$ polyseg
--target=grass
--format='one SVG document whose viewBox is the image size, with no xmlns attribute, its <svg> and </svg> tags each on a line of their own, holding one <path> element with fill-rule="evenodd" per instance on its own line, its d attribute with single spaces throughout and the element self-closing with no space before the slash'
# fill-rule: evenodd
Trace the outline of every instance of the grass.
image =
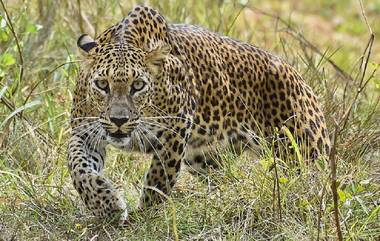
<svg viewBox="0 0 380 241">
<path fill-rule="evenodd" d="M 144 213 L 134 212 L 143 175 L 149 164 L 149 157 L 135 153 L 122 153 L 113 149 L 107 160 L 106 175 L 124 190 L 131 212 L 132 225 L 127 228 L 120 228 L 106 220 L 97 220 L 88 214 L 72 186 L 66 164 L 66 146 L 69 134 L 70 105 L 78 69 L 76 39 L 83 32 L 97 34 L 122 18 L 136 2 L 100 1 L 26 1 L 10 0 L 4 2 L 14 29 L 7 24 L 5 9 L 1 8 L 0 23 L 0 240 L 176 240 L 265 240 L 335 240 L 337 236 L 329 168 L 322 163 L 313 167 L 302 166 L 302 175 L 292 175 L 292 169 L 280 160 L 276 160 L 276 170 L 269 170 L 273 160 L 270 148 L 255 161 L 249 154 L 237 157 L 227 150 L 220 150 L 225 164 L 220 171 L 211 173 L 209 177 L 201 181 L 184 172 L 168 202 Z M 367 83 L 359 92 L 363 70 L 360 64 L 369 35 L 358 1 L 305 0 L 301 1 L 188 1 L 172 0 L 166 1 L 150 0 L 148 4 L 159 9 L 169 22 L 183 22 L 200 25 L 265 48 L 281 56 L 296 67 L 318 95 L 323 107 L 331 134 L 336 136 L 337 186 L 339 217 L 344 240 L 380 240 L 380 235 L 380 114 L 380 76 L 376 71 L 380 63 L 380 43 L 375 41 L 362 84 Z M 376 0 L 364 2 L 366 15 L 375 35 L 380 32 L 380 4 Z"/>
</svg>

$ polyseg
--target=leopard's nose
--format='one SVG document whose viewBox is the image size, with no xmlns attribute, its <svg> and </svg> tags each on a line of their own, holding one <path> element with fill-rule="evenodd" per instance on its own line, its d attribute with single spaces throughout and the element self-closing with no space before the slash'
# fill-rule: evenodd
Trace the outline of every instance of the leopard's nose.
<svg viewBox="0 0 380 241">
<path fill-rule="evenodd" d="M 129 118 L 121 117 L 123 118 L 115 117 L 110 117 L 110 121 L 112 122 L 119 127 L 120 127 L 127 122 L 128 122 Z"/>
</svg>

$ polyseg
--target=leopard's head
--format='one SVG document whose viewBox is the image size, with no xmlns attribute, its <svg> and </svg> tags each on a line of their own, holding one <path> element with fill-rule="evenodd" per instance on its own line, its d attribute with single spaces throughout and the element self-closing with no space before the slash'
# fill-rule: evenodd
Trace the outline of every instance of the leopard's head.
<svg viewBox="0 0 380 241">
<path fill-rule="evenodd" d="M 129 142 L 131 134 L 140 125 L 144 122 L 144 117 L 162 115 L 164 110 L 160 110 L 172 97 L 168 91 L 175 85 L 173 82 L 173 74 L 179 76 L 183 67 L 180 61 L 175 57 L 170 54 L 171 48 L 167 45 L 162 44 L 148 51 L 135 47 L 126 43 L 115 42 L 99 44 L 87 35 L 82 35 L 78 40 L 78 44 L 84 56 L 84 60 L 81 67 L 82 81 L 86 81 L 87 91 L 87 97 L 98 116 L 98 123 L 103 130 L 108 141 L 112 144 L 119 146 L 125 145 Z"/>
</svg>

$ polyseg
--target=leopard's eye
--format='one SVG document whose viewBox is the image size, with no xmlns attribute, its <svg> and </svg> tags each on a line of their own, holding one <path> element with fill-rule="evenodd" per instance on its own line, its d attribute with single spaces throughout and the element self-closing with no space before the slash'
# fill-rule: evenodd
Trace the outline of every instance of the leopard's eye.
<svg viewBox="0 0 380 241">
<path fill-rule="evenodd" d="M 132 86 L 131 90 L 132 94 L 143 89 L 144 88 L 146 84 L 143 80 L 139 79 L 135 80 L 132 84 Z"/>
<path fill-rule="evenodd" d="M 96 87 L 106 92 L 108 92 L 109 88 L 107 80 L 103 79 L 96 79 L 95 82 Z"/>
</svg>

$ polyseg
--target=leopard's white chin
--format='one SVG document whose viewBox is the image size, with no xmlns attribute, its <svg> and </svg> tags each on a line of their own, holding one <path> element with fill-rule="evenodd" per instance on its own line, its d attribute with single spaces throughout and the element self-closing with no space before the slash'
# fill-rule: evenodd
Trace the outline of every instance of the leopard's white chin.
<svg viewBox="0 0 380 241">
<path fill-rule="evenodd" d="M 108 135 L 107 135 L 106 139 L 108 143 L 117 148 L 121 148 L 120 149 L 124 148 L 130 144 L 131 138 L 130 136 L 126 137 L 118 138 L 112 137 Z"/>
</svg>

